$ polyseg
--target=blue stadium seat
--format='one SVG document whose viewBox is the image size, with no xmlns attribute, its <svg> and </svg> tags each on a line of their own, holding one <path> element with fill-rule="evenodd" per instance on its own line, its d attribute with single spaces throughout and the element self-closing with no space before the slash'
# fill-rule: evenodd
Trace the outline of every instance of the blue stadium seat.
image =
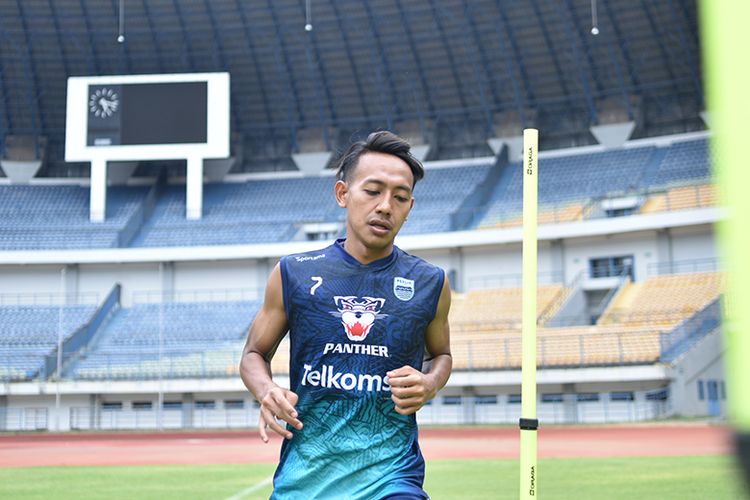
<svg viewBox="0 0 750 500">
<path fill-rule="evenodd" d="M 333 198 L 333 179 L 329 177 L 282 179 L 241 183 L 209 184 L 204 186 L 203 218 L 199 220 L 185 220 L 185 186 L 169 186 L 160 198 L 152 216 L 133 245 L 139 247 L 217 245 L 266 243 L 288 241 L 296 234 L 298 225 L 305 222 L 322 222 L 336 220 L 338 208 Z"/>
<path fill-rule="evenodd" d="M 234 351 L 238 342 L 246 336 L 248 329 L 260 306 L 260 301 L 230 301 L 220 302 L 165 303 L 162 309 L 159 304 L 141 304 L 118 311 L 100 334 L 94 348 L 83 356 L 74 367 L 72 374 L 75 378 L 86 379 L 120 378 L 127 379 L 157 377 L 160 369 L 172 376 L 206 376 L 205 358 L 213 352 L 226 351 L 230 345 Z M 160 329 L 162 330 L 161 341 L 162 359 L 159 363 Z"/>
<path fill-rule="evenodd" d="M 614 193 L 623 193 L 639 189 L 655 147 L 645 147 L 540 159 L 538 192 L 540 210 L 580 202 Z M 522 173 L 520 161 L 507 165 L 495 190 L 483 220 L 479 222 L 480 226 L 491 225 L 495 222 L 520 214 L 522 210 Z"/>
<path fill-rule="evenodd" d="M 674 143 L 669 147 L 663 160 L 660 165 L 653 184 L 657 186 L 664 186 L 677 183 L 694 182 L 698 180 L 708 181 L 711 175 L 710 168 L 709 147 L 708 140 L 704 139 Z"/>
<path fill-rule="evenodd" d="M 109 187 L 107 198 L 107 218 L 104 222 L 94 224 L 89 221 L 89 188 L 77 186 L 49 186 L 1 185 L 0 190 L 0 250 L 11 250 L 107 248 L 118 247 L 119 233 L 142 203 L 148 187 Z"/>
<path fill-rule="evenodd" d="M 249 181 L 240 183 L 211 183 L 204 186 L 203 218 L 189 221 L 185 217 L 185 185 L 168 185 L 158 199 L 152 215 L 143 225 L 131 246 L 144 247 L 252 244 L 291 241 L 305 223 L 343 221 L 346 213 L 336 205 L 333 196 L 334 177 L 324 176 Z M 80 186 L 25 186 L 1 185 L 0 190 L 0 250 L 103 248 L 118 247 L 121 233 L 143 204 L 148 188 L 119 186 L 108 188 L 107 220 L 101 224 L 88 221 L 88 189 Z M 707 139 L 674 142 L 659 153 L 653 146 L 543 158 L 540 163 L 539 210 L 558 208 L 604 196 L 637 191 L 645 188 L 707 180 L 710 174 Z M 476 187 L 486 178 L 494 160 L 488 159 L 486 164 L 430 168 L 415 190 L 416 201 L 412 215 L 402 230 L 402 234 L 420 234 L 458 230 L 454 218 Z M 522 191 L 520 162 L 506 165 L 492 193 L 483 216 L 471 225 L 485 227 L 520 215 Z"/>
<path fill-rule="evenodd" d="M 38 376 L 46 355 L 50 354 L 56 347 L 58 340 L 58 331 L 61 325 L 63 339 L 67 338 L 79 328 L 89 321 L 96 309 L 96 305 L 69 305 L 63 306 L 47 305 L 43 306 L 33 305 L 15 305 L 11 306 L 0 306 L 0 380 L 23 380 Z"/>
<path fill-rule="evenodd" d="M 451 217 L 461 206 L 477 185 L 485 179 L 493 163 L 489 160 L 486 165 L 432 169 L 428 170 L 423 181 L 417 184 L 414 194 L 415 200 L 414 208 L 408 220 L 403 227 L 401 234 L 415 234 L 440 232 L 463 229 L 452 227 Z"/>
</svg>

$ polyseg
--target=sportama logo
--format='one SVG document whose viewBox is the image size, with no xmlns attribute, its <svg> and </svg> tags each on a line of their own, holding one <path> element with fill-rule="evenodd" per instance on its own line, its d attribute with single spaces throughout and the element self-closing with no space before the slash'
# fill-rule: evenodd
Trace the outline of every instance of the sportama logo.
<svg viewBox="0 0 750 500">
<path fill-rule="evenodd" d="M 360 342 L 366 338 L 370 331 L 376 319 L 387 317 L 387 314 L 381 314 L 380 311 L 386 300 L 382 298 L 364 297 L 360 298 L 355 296 L 335 296 L 334 301 L 339 311 L 331 311 L 331 314 L 340 317 L 345 332 L 349 340 Z"/>
</svg>

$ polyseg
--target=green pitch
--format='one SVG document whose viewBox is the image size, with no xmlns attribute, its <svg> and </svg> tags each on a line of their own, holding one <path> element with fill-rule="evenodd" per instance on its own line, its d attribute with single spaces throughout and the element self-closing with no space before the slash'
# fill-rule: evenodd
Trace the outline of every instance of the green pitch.
<svg viewBox="0 0 750 500">
<path fill-rule="evenodd" d="M 274 466 L 266 464 L 240 465 L 103 467 L 14 468 L 0 469 L 0 498 L 7 499 L 180 499 L 224 499 L 245 491 L 244 499 L 268 498 L 271 488 L 267 485 L 248 491 L 272 475 Z M 544 500 L 558 499 L 591 500 L 609 499 L 668 500 L 741 499 L 740 483 L 731 457 L 721 456 L 690 457 L 563 459 L 540 460 L 540 497 Z M 426 489 L 434 500 L 463 499 L 518 499 L 518 463 L 514 460 L 455 460 L 430 462 L 427 467 Z"/>
</svg>

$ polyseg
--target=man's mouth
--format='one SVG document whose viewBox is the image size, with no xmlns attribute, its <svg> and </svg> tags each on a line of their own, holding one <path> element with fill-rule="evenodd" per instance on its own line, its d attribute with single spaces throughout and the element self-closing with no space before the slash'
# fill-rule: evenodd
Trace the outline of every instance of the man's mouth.
<svg viewBox="0 0 750 500">
<path fill-rule="evenodd" d="M 378 233 L 384 234 L 388 232 L 392 229 L 392 225 L 388 222 L 380 220 L 373 220 L 368 223 L 370 227 L 374 229 Z"/>
</svg>

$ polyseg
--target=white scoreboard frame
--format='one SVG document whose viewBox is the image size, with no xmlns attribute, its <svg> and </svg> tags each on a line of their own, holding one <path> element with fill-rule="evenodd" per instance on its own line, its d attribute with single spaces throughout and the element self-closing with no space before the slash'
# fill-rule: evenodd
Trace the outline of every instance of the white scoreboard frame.
<svg viewBox="0 0 750 500">
<path fill-rule="evenodd" d="M 218 73 L 204 73 L 86 76 L 68 78 L 66 121 L 65 159 L 69 162 L 91 161 L 91 192 L 90 221 L 99 222 L 105 219 L 107 171 L 107 161 L 123 161 L 187 159 L 187 191 L 186 216 L 190 219 L 200 219 L 202 211 L 203 160 L 207 158 L 227 158 L 230 154 L 230 73 Z M 207 142 L 197 144 L 100 145 L 94 146 L 87 145 L 89 99 L 88 90 L 90 85 L 114 85 L 148 83 L 170 83 L 175 82 L 207 82 Z"/>
</svg>

